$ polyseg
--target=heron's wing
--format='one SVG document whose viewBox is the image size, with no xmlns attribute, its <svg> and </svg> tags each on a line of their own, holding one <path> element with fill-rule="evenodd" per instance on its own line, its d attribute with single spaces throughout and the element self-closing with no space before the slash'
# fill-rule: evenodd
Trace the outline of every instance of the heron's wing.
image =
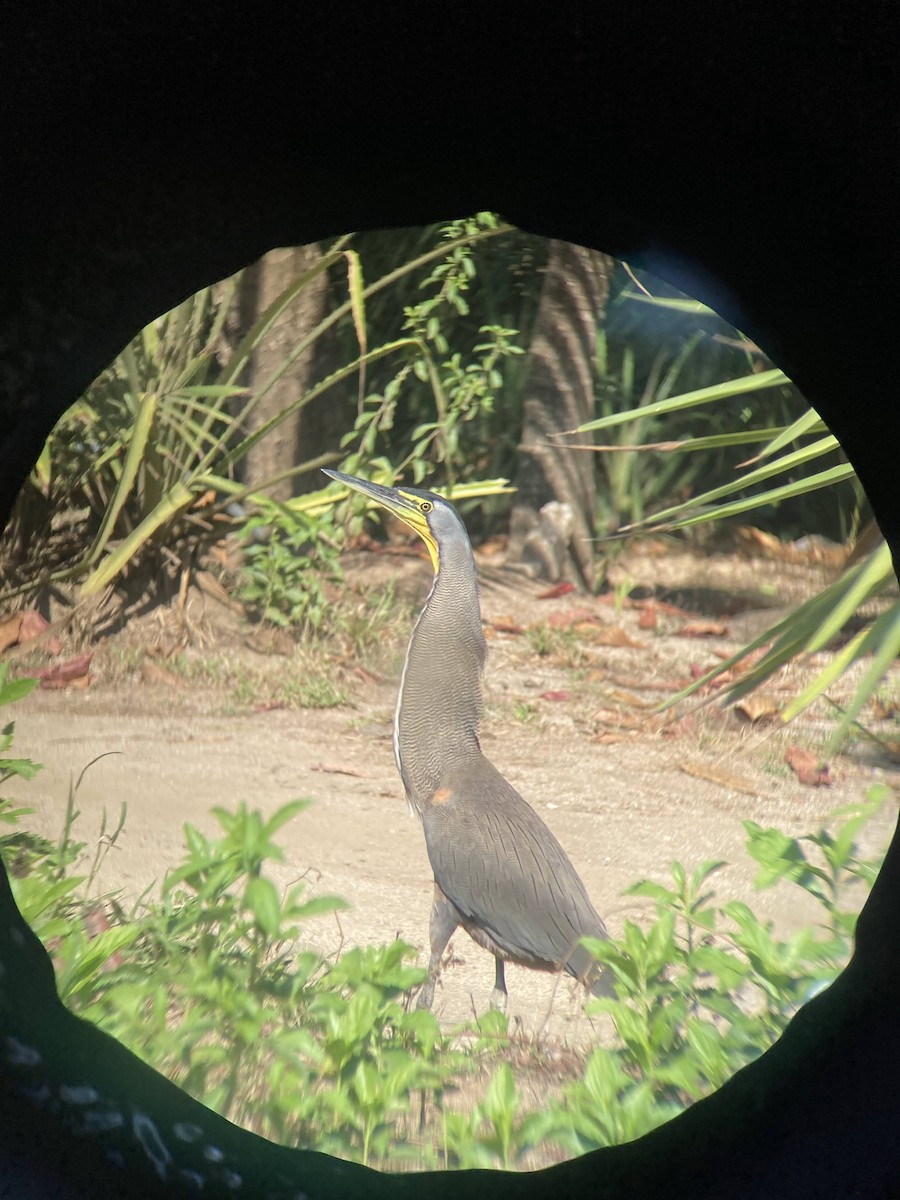
<svg viewBox="0 0 900 1200">
<path fill-rule="evenodd" d="M 576 944 L 583 935 L 606 937 L 605 928 L 565 851 L 537 814 L 484 758 L 477 769 L 454 775 L 451 788 L 441 790 L 442 803 L 429 806 L 424 816 L 426 842 L 436 882 L 468 921 L 485 931 L 510 957 L 568 965 L 578 975 L 583 971 Z"/>
</svg>

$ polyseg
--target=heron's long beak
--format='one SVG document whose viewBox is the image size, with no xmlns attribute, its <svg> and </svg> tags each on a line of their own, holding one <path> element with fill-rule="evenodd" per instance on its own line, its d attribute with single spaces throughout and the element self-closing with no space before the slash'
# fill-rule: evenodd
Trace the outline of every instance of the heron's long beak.
<svg viewBox="0 0 900 1200">
<path fill-rule="evenodd" d="M 428 525 L 427 518 L 420 510 L 419 505 L 415 498 L 406 496 L 402 490 L 387 487 L 333 470 L 322 468 L 323 473 L 357 491 L 396 516 L 416 532 L 422 538 L 428 549 L 436 573 L 439 567 L 439 557 L 437 543 Z"/>
</svg>

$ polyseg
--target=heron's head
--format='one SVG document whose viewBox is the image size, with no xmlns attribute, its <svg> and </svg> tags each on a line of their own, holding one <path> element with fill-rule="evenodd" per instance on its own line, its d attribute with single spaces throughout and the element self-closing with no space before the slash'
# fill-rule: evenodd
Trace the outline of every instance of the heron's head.
<svg viewBox="0 0 900 1200">
<path fill-rule="evenodd" d="M 323 469 L 325 474 L 359 492 L 398 517 L 421 537 L 428 548 L 435 572 L 439 570 L 442 555 L 461 542 L 468 546 L 468 536 L 463 521 L 451 503 L 434 493 L 419 489 L 406 487 L 389 488 L 333 470 Z"/>
</svg>

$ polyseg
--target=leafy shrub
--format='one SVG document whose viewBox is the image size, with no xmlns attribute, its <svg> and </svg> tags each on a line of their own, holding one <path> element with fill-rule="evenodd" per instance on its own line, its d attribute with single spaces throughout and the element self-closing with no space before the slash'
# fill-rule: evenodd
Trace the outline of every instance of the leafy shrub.
<svg viewBox="0 0 900 1200">
<path fill-rule="evenodd" d="M 245 806 L 213 810 L 222 834 L 212 839 L 186 824 L 184 860 L 166 875 L 159 901 L 145 895 L 129 914 L 114 897 L 90 901 L 87 893 L 98 859 L 86 877 L 71 873 L 83 846 L 72 839 L 75 787 L 59 845 L 34 838 L 21 827 L 22 810 L 0 800 L 0 850 L 12 871 L 17 903 L 53 953 L 60 992 L 73 1010 L 98 1023 L 209 1106 L 275 1139 L 382 1165 L 517 1166 L 527 1157 L 541 1162 L 638 1137 L 713 1090 L 769 1046 L 804 1002 L 833 979 L 848 959 L 860 893 L 871 885 L 878 863 L 859 856 L 856 838 L 887 798 L 887 788 L 875 788 L 865 803 L 837 812 L 829 826 L 799 839 L 746 820 L 747 850 L 759 865 L 758 888 L 785 881 L 805 890 L 821 906 L 821 923 L 782 939 L 742 901 L 718 902 L 711 883 L 723 863 L 711 860 L 690 873 L 673 862 L 671 884 L 643 880 L 628 891 L 653 905 L 649 922 L 626 922 L 622 938 L 588 945 L 615 974 L 617 998 L 591 1001 L 588 1011 L 609 1022 L 612 1032 L 542 1108 L 530 1112 L 509 1064 L 521 1047 L 503 1015 L 489 1012 L 448 1036 L 430 1012 L 410 1011 L 410 995 L 426 978 L 405 943 L 351 948 L 332 963 L 303 937 L 306 920 L 342 907 L 337 897 L 307 895 L 298 883 L 282 894 L 267 874 L 268 864 L 283 861 L 275 835 L 309 803 L 295 800 L 267 818 Z M 14 730 L 7 724 L 0 743 L 0 781 L 33 775 L 38 765 L 8 756 Z M 29 682 L 10 683 L 0 667 L 0 705 L 25 694 Z M 99 909 L 116 911 L 116 922 L 98 933 L 85 918 Z M 468 1101 L 481 1078 L 486 1081 L 479 1097 Z"/>
<path fill-rule="evenodd" d="M 322 632 L 329 615 L 324 585 L 326 580 L 338 581 L 341 577 L 333 525 L 330 520 L 260 498 L 256 510 L 244 522 L 241 532 L 243 551 L 238 598 L 260 617 L 280 627 Z"/>
</svg>

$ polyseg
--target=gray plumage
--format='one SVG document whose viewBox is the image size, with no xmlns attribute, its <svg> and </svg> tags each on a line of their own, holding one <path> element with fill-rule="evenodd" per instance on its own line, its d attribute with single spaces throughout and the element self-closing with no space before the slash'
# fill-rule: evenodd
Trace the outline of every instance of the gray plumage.
<svg viewBox="0 0 900 1200">
<path fill-rule="evenodd" d="M 581 937 L 607 938 L 606 930 L 569 858 L 546 824 L 481 752 L 477 733 L 482 712 L 481 677 L 486 656 L 474 559 L 464 524 L 453 506 L 435 494 L 408 488 L 388 489 L 333 472 L 327 472 L 388 508 L 418 531 L 438 561 L 434 584 L 413 630 L 404 668 L 394 722 L 394 752 L 408 800 L 423 822 L 427 849 L 435 880 L 429 979 L 419 998 L 419 1007 L 430 1006 L 443 955 L 453 931 L 460 925 L 496 958 L 494 1005 L 506 1003 L 504 960 L 551 972 L 565 969 L 597 994 L 609 994 L 611 982 L 579 943 Z"/>
</svg>

